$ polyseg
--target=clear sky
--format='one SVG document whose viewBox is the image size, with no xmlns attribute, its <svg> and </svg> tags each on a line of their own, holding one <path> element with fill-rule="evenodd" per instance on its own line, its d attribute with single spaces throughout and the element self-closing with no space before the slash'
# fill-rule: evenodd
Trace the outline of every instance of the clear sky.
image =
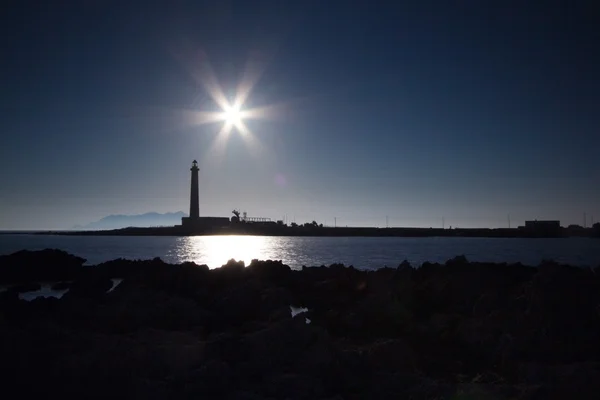
<svg viewBox="0 0 600 400">
<path fill-rule="evenodd" d="M 64 229 L 109 215 L 188 210 L 191 160 L 200 162 L 200 215 L 229 216 L 235 207 L 251 215 L 331 224 L 371 226 L 399 226 L 442 226 L 477 227 L 506 227 L 509 213 L 514 227 L 527 219 L 560 219 L 563 225 L 582 223 L 584 212 L 600 221 L 600 44 L 599 15 L 592 1 L 329 1 L 319 0 L 287 1 L 212 1 L 126 2 L 96 1 L 39 2 L 12 1 L 2 14 L 0 148 L 0 229 Z M 206 86 L 211 70 L 230 102 L 240 87 L 255 82 L 243 108 L 270 107 L 263 117 L 244 121 L 250 133 L 231 132 L 226 143 L 217 137 L 223 123 L 200 124 L 202 112 L 219 110 Z"/>
</svg>

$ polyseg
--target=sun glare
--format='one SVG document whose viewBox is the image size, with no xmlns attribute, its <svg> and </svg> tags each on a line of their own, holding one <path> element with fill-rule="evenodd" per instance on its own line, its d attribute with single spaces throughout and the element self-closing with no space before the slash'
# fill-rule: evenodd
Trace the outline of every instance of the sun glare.
<svg viewBox="0 0 600 400">
<path fill-rule="evenodd" d="M 232 125 L 238 127 L 242 121 L 242 112 L 239 106 L 227 106 L 222 114 L 222 118 L 227 124 Z"/>
<path fill-rule="evenodd" d="M 247 61 L 234 95 L 229 98 L 225 94 L 209 61 L 209 56 L 201 49 L 199 49 L 185 39 L 181 42 L 170 47 L 173 55 L 183 66 L 210 97 L 218 108 L 211 110 L 187 110 L 183 116 L 185 125 L 197 126 L 207 124 L 221 123 L 207 152 L 220 161 L 223 155 L 232 132 L 237 132 L 253 156 L 259 157 L 264 151 L 262 144 L 248 125 L 248 121 L 272 119 L 281 117 L 287 107 L 286 103 L 257 106 L 255 102 L 249 102 L 252 90 L 260 79 L 266 67 L 266 60 L 257 55 Z M 254 108 L 249 106 L 255 104 Z"/>
<path fill-rule="evenodd" d="M 269 237 L 253 236 L 224 235 L 222 236 L 205 236 L 183 237 L 177 240 L 177 246 L 175 252 L 176 262 L 193 261 L 199 264 L 206 264 L 211 268 L 217 268 L 225 264 L 232 258 L 237 261 L 244 261 L 247 267 L 253 259 L 258 259 L 262 260 L 275 258 L 270 250 L 274 247 Z"/>
</svg>

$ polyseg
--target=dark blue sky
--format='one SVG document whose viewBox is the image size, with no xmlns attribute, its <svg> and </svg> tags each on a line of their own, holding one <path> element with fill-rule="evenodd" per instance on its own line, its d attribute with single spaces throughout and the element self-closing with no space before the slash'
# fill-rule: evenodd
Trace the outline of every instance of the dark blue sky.
<svg viewBox="0 0 600 400">
<path fill-rule="evenodd" d="M 444 216 L 447 226 L 506 226 L 509 213 L 514 227 L 527 219 L 560 219 L 563 224 L 583 223 L 583 211 L 600 221 L 600 133 L 600 44 L 599 15 L 590 1 L 436 1 L 238 1 L 172 1 L 157 5 L 99 1 L 37 3 L 15 2 L 3 12 L 2 35 L 0 142 L 0 229 L 70 228 L 108 215 L 188 210 L 190 161 L 198 159 L 201 169 L 201 215 L 229 215 L 234 206 L 254 215 L 334 224 L 385 226 L 386 214 L 395 226 L 440 226 Z M 245 136 L 232 132 L 222 154 L 210 149 L 222 124 L 191 124 L 190 114 L 217 108 L 198 79 L 201 54 L 205 54 L 225 93 L 232 99 L 249 60 L 265 68 L 246 103 L 246 108 L 275 104 L 274 118 L 246 121 L 259 148 L 246 146 Z"/>
</svg>

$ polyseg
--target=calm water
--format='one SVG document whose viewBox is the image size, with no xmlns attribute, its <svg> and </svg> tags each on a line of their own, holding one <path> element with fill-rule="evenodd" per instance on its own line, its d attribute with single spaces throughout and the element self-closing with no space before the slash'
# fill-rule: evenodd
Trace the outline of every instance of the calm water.
<svg viewBox="0 0 600 400">
<path fill-rule="evenodd" d="M 514 262 L 536 265 L 544 258 L 579 266 L 600 266 L 600 240 L 585 238 L 551 239 L 434 238 L 397 238 L 355 237 L 351 238 L 319 237 L 214 236 L 192 237 L 106 237 L 25 235 L 0 235 L 0 254 L 6 254 L 23 249 L 59 248 L 86 259 L 89 265 L 121 257 L 129 259 L 147 259 L 158 257 L 170 263 L 193 261 L 199 264 L 206 264 L 213 268 L 220 266 L 232 258 L 248 263 L 253 259 L 278 259 L 294 268 L 299 268 L 303 265 L 312 266 L 340 262 L 360 268 L 378 268 L 384 266 L 397 266 L 404 258 L 416 266 L 426 261 L 443 262 L 457 255 L 463 254 L 473 261 Z"/>
</svg>

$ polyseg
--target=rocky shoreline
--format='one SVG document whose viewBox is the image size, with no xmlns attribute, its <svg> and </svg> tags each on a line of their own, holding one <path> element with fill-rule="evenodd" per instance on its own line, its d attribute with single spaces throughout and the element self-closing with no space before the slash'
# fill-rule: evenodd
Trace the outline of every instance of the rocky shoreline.
<svg viewBox="0 0 600 400">
<path fill-rule="evenodd" d="M 463 256 L 441 264 L 428 264 L 413 269 L 406 261 L 395 268 L 363 271 L 341 265 L 293 270 L 278 261 L 253 261 L 249 266 L 233 261 L 215 270 L 192 263 L 169 265 L 158 259 L 143 261 L 116 260 L 93 266 L 83 266 L 85 260 L 55 249 L 36 252 L 23 251 L 0 257 L 0 282 L 6 290 L 0 292 L 0 360 L 5 393 L 16 393 L 21 398 L 55 395 L 65 398 L 115 398 L 330 399 L 535 399 L 598 398 L 600 383 L 600 269 L 585 269 L 545 262 L 536 267 L 468 262 Z M 42 284 L 62 293 L 61 299 L 52 297 L 23 300 L 23 293 L 37 291 Z"/>
</svg>

